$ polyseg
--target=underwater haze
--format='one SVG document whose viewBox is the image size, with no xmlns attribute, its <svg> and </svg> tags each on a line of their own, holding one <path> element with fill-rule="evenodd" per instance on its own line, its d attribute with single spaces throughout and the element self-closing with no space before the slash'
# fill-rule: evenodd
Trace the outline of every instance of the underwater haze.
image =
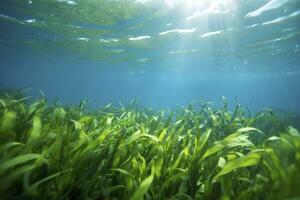
<svg viewBox="0 0 300 200">
<path fill-rule="evenodd" d="M 97 107 L 110 103 L 127 102 L 134 98 L 142 105 L 158 108 L 172 107 L 202 100 L 220 103 L 220 97 L 224 96 L 234 104 L 238 102 L 249 107 L 254 111 L 267 107 L 282 109 L 300 110 L 299 102 L 300 98 L 300 0 L 128 0 L 46 0 L 42 1 L 30 0 L 8 0 L 0 2 L 0 55 L 1 63 L 0 84 L 1 88 L 31 88 L 31 95 L 36 95 L 41 89 L 49 99 L 57 99 L 68 104 L 75 104 L 84 99 L 89 99 L 92 107 Z"/>
</svg>

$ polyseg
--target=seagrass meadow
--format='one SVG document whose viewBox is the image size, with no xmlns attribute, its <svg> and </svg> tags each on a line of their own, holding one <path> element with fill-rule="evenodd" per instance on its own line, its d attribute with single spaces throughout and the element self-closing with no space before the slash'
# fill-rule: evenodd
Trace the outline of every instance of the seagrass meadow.
<svg viewBox="0 0 300 200">
<path fill-rule="evenodd" d="M 300 199 L 300 134 L 296 128 L 299 127 L 299 117 L 294 114 L 277 114 L 271 110 L 264 110 L 252 116 L 247 110 L 238 105 L 234 111 L 230 111 L 224 98 L 222 107 L 217 109 L 205 103 L 169 110 L 156 111 L 138 107 L 134 101 L 126 106 L 121 104 L 117 106 L 109 105 L 97 110 L 87 109 L 83 100 L 78 106 L 64 106 L 58 102 L 48 103 L 44 96 L 39 99 L 6 94 L 0 98 L 0 142 L 0 199 L 116 199 L 133 200 L 152 199 L 157 200 L 168 199 L 252 199 Z"/>
</svg>

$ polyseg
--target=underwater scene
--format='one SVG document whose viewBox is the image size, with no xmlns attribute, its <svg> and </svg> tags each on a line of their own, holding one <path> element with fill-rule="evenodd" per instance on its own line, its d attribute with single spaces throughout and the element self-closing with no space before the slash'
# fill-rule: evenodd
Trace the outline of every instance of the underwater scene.
<svg viewBox="0 0 300 200">
<path fill-rule="evenodd" d="M 44 199 L 77 200 L 300 200 L 300 0 L 1 0 L 0 5 L 0 200 Z"/>
</svg>

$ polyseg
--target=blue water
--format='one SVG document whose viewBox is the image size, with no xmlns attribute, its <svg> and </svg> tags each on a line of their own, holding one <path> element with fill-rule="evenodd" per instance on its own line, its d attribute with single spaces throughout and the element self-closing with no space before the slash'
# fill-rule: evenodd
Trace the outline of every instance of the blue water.
<svg viewBox="0 0 300 200">
<path fill-rule="evenodd" d="M 196 1 L 182 1 L 178 0 L 160 1 L 131 1 L 127 4 L 116 1 L 99 1 L 94 10 L 90 6 L 92 1 L 46 1 L 42 3 L 34 0 L 21 2 L 12 1 L 0 2 L 0 64 L 0 88 L 31 88 L 29 95 L 37 96 L 39 89 L 43 91 L 50 100 L 56 99 L 67 104 L 75 104 L 84 99 L 89 99 L 92 107 L 96 108 L 109 103 L 127 102 L 134 98 L 142 105 L 157 108 L 174 107 L 202 100 L 213 102 L 218 105 L 221 101 L 220 97 L 225 96 L 232 105 L 240 103 L 255 111 L 267 107 L 300 111 L 300 0 L 255 0 L 251 1 L 229 0 L 202 1 L 202 4 Z M 97 9 L 104 8 L 111 3 L 111 10 L 101 16 L 97 16 Z M 136 14 L 125 15 L 131 8 Z M 80 6 L 88 10 L 81 11 Z"/>
</svg>

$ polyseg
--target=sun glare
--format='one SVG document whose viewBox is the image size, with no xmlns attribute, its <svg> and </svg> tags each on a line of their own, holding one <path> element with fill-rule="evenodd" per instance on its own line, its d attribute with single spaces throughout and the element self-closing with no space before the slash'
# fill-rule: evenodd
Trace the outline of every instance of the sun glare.
<svg viewBox="0 0 300 200">
<path fill-rule="evenodd" d="M 165 0 L 166 5 L 171 8 L 180 5 L 186 7 L 184 8 L 195 10 L 195 9 L 205 11 L 209 13 L 221 13 L 229 11 L 232 6 L 233 0 Z"/>
</svg>

